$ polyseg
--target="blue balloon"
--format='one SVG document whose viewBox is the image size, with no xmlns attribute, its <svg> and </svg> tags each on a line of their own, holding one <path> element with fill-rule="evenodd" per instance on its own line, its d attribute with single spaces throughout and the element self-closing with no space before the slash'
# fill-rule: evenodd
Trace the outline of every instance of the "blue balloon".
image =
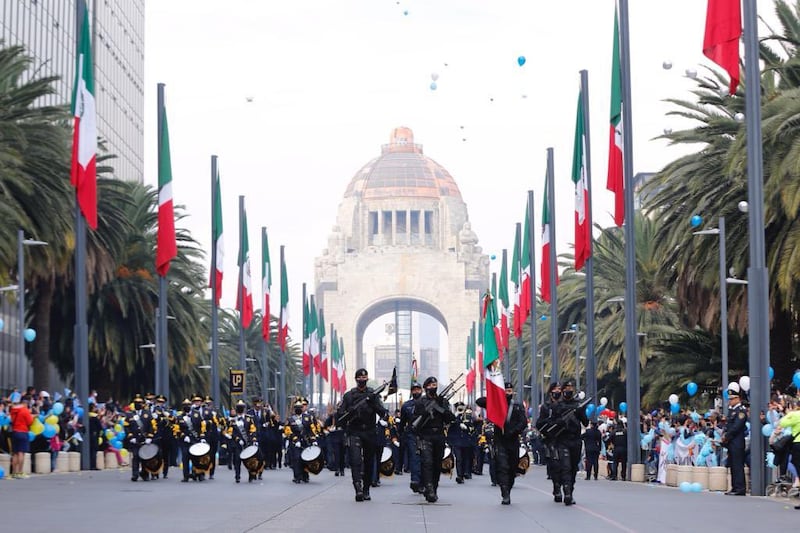
<svg viewBox="0 0 800 533">
<path fill-rule="evenodd" d="M 684 481 L 680 483 L 679 487 L 680 491 L 684 493 L 688 493 L 692 491 L 692 485 L 689 481 Z"/>
<path fill-rule="evenodd" d="M 46 438 L 50 439 L 51 438 L 56 434 L 56 427 L 50 424 L 45 424 L 45 427 L 43 431 L 42 430 L 42 435 Z"/>
<path fill-rule="evenodd" d="M 430 90 L 434 91 L 436 90 L 438 86 L 437 86 L 436 82 L 431 82 L 430 86 Z"/>
<path fill-rule="evenodd" d="M 30 441 L 32 442 L 34 439 L 35 441 L 36 435 L 31 431 L 28 432 L 29 440 Z"/>
<path fill-rule="evenodd" d="M 686 387 L 687 393 L 688 393 L 690 397 L 692 397 L 697 393 L 698 387 L 696 383 L 694 382 L 689 382 Z"/>
<path fill-rule="evenodd" d="M 81 407 L 75 407 L 74 412 L 75 416 L 79 417 L 77 418 L 82 418 L 84 413 L 84 409 Z"/>
<path fill-rule="evenodd" d="M 0 479 L 3 479 L 5 475 L 5 470 L 0 465 Z"/>
<path fill-rule="evenodd" d="M 702 492 L 703 488 L 701 483 L 699 482 L 693 482 L 691 485 L 692 492 Z"/>
<path fill-rule="evenodd" d="M 36 332 L 35 330 L 31 328 L 26 328 L 28 329 L 25 329 L 23 334 L 24 338 L 27 342 L 33 342 L 36 338 Z"/>
<path fill-rule="evenodd" d="M 670 410 L 672 414 L 677 414 L 680 410 L 680 405 L 676 403 L 677 404 L 670 404 Z"/>
<path fill-rule="evenodd" d="M 61 402 L 57 402 L 52 406 L 52 411 L 54 415 L 59 416 L 63 413 L 64 407 L 64 406 Z"/>
<path fill-rule="evenodd" d="M 702 217 L 698 215 L 693 215 L 690 220 L 690 223 L 692 227 L 697 227 L 701 225 L 702 223 Z"/>
<path fill-rule="evenodd" d="M 774 371 L 773 367 L 770 366 L 768 370 L 769 379 L 772 380 L 774 377 Z M 1 325 L 0 328 L 1 330 Z"/>
<path fill-rule="evenodd" d="M 519 56 L 517 60 L 519 66 L 523 66 L 526 62 L 526 60 L 525 56 Z"/>
<path fill-rule="evenodd" d="M 491 260 L 495 260 L 496 259 L 496 255 L 494 254 L 493 253 L 490 257 Z"/>
<path fill-rule="evenodd" d="M 621 402 L 619 405 L 619 409 L 620 413 L 626 413 L 628 407 L 626 402 Z"/>
<path fill-rule="evenodd" d="M 4 327 L 4 323 L 3 319 L 0 319 L 0 332 Z"/>
<path fill-rule="evenodd" d="M 547 320 L 547 316 L 545 315 L 541 315 L 540 320 L 540 321 L 544 321 Z"/>
<path fill-rule="evenodd" d="M 591 403 L 586 406 L 586 412 L 587 416 L 592 416 L 596 410 L 596 408 L 595 404 Z"/>
<path fill-rule="evenodd" d="M 770 424 L 765 424 L 762 428 L 762 435 L 765 437 L 770 437 L 772 433 L 774 430 L 773 426 Z"/>
<path fill-rule="evenodd" d="M 726 401 L 730 398 L 729 397 L 727 390 L 723 390 L 722 396 L 725 401 Z"/>
<path fill-rule="evenodd" d="M 793 377 L 792 381 L 796 388 L 800 389 L 800 372 L 796 372 L 793 376 Z"/>
</svg>

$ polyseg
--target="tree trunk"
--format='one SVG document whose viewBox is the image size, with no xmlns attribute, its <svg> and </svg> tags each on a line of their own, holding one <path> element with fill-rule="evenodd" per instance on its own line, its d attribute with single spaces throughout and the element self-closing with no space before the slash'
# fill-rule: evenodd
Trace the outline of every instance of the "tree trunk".
<svg viewBox="0 0 800 533">
<path fill-rule="evenodd" d="M 50 389 L 50 360 L 49 356 L 50 340 L 50 329 L 51 311 L 54 292 L 54 285 L 50 281 L 37 285 L 37 296 L 35 304 L 34 325 L 36 332 L 36 337 L 32 347 L 32 359 L 34 378 L 34 386 L 38 391 Z"/>
</svg>

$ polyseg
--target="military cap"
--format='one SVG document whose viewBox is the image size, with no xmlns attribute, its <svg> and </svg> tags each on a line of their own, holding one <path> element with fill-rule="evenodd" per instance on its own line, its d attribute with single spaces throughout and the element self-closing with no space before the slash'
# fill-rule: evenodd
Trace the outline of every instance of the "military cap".
<svg viewBox="0 0 800 533">
<path fill-rule="evenodd" d="M 422 388 L 422 385 L 417 381 L 413 381 L 411 385 L 411 389 L 418 388 Z"/>
<path fill-rule="evenodd" d="M 140 395 L 142 394 L 137 393 L 134 397 L 132 401 L 132 402 L 136 403 L 137 402 L 144 402 L 144 398 Z"/>
<path fill-rule="evenodd" d="M 355 378 L 357 379 L 360 377 L 368 377 L 368 373 L 366 369 L 364 368 L 359 368 L 355 373 Z"/>
<path fill-rule="evenodd" d="M 166 402 L 167 400 L 167 398 L 162 394 L 160 394 L 156 396 L 155 400 L 158 402 Z"/>
<path fill-rule="evenodd" d="M 423 384 L 424 387 L 426 387 L 431 384 L 435 383 L 439 383 L 438 382 L 437 378 L 433 376 L 428 376 L 430 377 L 426 378 Z"/>
<path fill-rule="evenodd" d="M 513 389 L 513 383 L 509 381 L 506 381 L 504 385 L 505 389 Z"/>
<path fill-rule="evenodd" d="M 182 402 L 181 406 L 190 406 L 191 404 L 190 400 L 187 398 L 185 398 Z"/>
<path fill-rule="evenodd" d="M 196 394 L 191 398 L 192 402 L 199 401 L 203 401 L 203 398 L 198 394 Z"/>
</svg>

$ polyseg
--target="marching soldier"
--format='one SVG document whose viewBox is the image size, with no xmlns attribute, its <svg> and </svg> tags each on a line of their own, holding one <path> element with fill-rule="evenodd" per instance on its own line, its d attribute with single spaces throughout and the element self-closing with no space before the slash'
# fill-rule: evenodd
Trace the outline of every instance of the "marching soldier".
<svg viewBox="0 0 800 533">
<path fill-rule="evenodd" d="M 329 447 L 330 466 L 335 472 L 335 476 L 344 476 L 344 470 L 345 460 L 344 455 L 345 451 L 344 440 L 344 433 L 342 429 L 337 426 L 335 412 L 331 411 L 325 421 L 326 432 L 328 432 L 327 439 Z"/>
<path fill-rule="evenodd" d="M 188 481 L 188 462 L 191 460 L 189 450 L 193 444 L 200 442 L 207 442 L 207 427 L 205 418 L 207 411 L 202 404 L 204 399 L 198 395 L 192 397 L 192 407 L 188 416 L 184 418 L 184 422 L 188 422 L 188 433 L 183 435 L 183 441 L 186 446 L 186 452 L 184 464 L 184 482 Z M 204 474 L 198 474 L 191 476 L 196 480 L 202 481 Z"/>
<path fill-rule="evenodd" d="M 411 477 L 410 488 L 415 493 L 422 492 L 420 459 L 417 449 L 417 438 L 411 426 L 414 416 L 414 407 L 422 395 L 422 385 L 418 382 L 414 381 L 411 386 L 411 398 L 402 404 L 400 415 L 400 420 L 398 425 L 398 429 L 401 436 L 401 453 L 405 453 Z"/>
<path fill-rule="evenodd" d="M 473 446 L 474 422 L 471 415 L 466 415 L 466 405 L 462 402 L 455 403 L 456 414 L 455 419 L 450 425 L 447 432 L 447 439 L 454 454 L 456 466 L 456 483 L 463 484 L 465 479 L 471 478 L 473 451 Z"/>
<path fill-rule="evenodd" d="M 345 393 L 337 413 L 337 419 L 345 424 L 346 440 L 355 494 L 355 500 L 358 502 L 371 500 L 369 489 L 373 476 L 373 470 L 375 463 L 376 414 L 380 417 L 382 425 L 387 425 L 385 419 L 388 414 L 379 397 L 371 388 L 367 387 L 368 374 L 366 369 L 362 368 L 357 370 L 355 374 L 356 386 Z"/>
<path fill-rule="evenodd" d="M 494 438 L 494 453 L 497 463 L 496 477 L 501 489 L 501 504 L 510 505 L 510 492 L 513 487 L 519 460 L 520 436 L 527 425 L 527 420 L 522 406 L 518 403 L 512 402 L 514 389 L 512 382 L 505 382 L 505 393 L 508 404 L 508 412 L 503 428 L 496 427 Z"/>
<path fill-rule="evenodd" d="M 423 383 L 425 394 L 414 405 L 414 421 L 412 425 L 417 433 L 418 446 L 421 462 L 421 480 L 423 484 L 426 501 L 433 503 L 438 500 L 437 490 L 441 472 L 441 466 L 445 445 L 445 425 L 455 420 L 447 399 L 437 394 L 438 382 L 435 377 L 430 376 Z"/>
<path fill-rule="evenodd" d="M 192 443 L 192 438 L 194 431 L 192 420 L 192 405 L 189 399 L 184 399 L 181 405 L 181 412 L 176 418 L 173 428 L 173 434 L 177 441 L 181 452 L 181 456 L 183 476 L 182 482 L 188 482 L 190 475 L 190 458 L 189 449 Z"/>
<path fill-rule="evenodd" d="M 266 458 L 266 468 L 273 470 L 282 467 L 283 437 L 284 425 L 276 413 L 275 413 L 268 404 L 267 409 L 268 420 L 266 429 L 267 433 Z"/>
<path fill-rule="evenodd" d="M 728 450 L 728 463 L 731 473 L 731 490 L 726 492 L 725 495 L 746 496 L 746 488 L 744 471 L 745 461 L 745 438 L 747 415 L 747 411 L 740 398 L 740 389 L 738 383 L 729 383 L 727 391 L 729 406 L 728 422 L 723 438 L 723 444 Z"/>
<path fill-rule="evenodd" d="M 547 438 L 547 435 L 542 434 L 542 441 L 546 466 L 547 478 L 551 480 L 553 485 L 553 490 L 554 502 L 559 503 L 563 501 L 562 490 L 560 481 L 554 474 L 557 457 L 553 441 Z M 554 410 L 561 400 L 561 385 L 557 382 L 551 382 L 548 388 L 548 401 L 543 402 L 540 408 L 540 412 L 537 418 L 536 427 L 540 432 L 550 422 L 553 417 Z"/>
<path fill-rule="evenodd" d="M 265 453 L 267 449 L 268 434 L 267 430 L 269 421 L 269 415 L 267 410 L 263 406 L 261 398 L 256 397 L 253 401 L 254 408 L 248 410 L 247 413 L 252 419 L 257 431 L 257 442 L 259 449 L 259 453 L 265 460 Z M 262 479 L 262 473 L 258 473 L 258 479 Z"/>
<path fill-rule="evenodd" d="M 141 464 L 139 456 L 139 448 L 144 444 L 150 444 L 156 435 L 156 422 L 151 412 L 145 405 L 145 401 L 140 394 L 136 394 L 133 400 L 133 410 L 127 414 L 124 423 L 125 430 L 128 437 L 128 448 L 131 459 L 132 476 L 131 481 L 136 482 L 140 476 L 145 481 L 149 479 L 148 475 Z"/>
<path fill-rule="evenodd" d="M 257 442 L 257 429 L 252 417 L 245 413 L 246 405 L 244 401 L 240 399 L 235 406 L 235 415 L 231 417 L 224 433 L 224 435 L 228 441 L 228 447 L 235 473 L 235 482 L 239 484 L 241 475 L 241 453 L 244 448 L 252 444 Z M 255 476 L 249 472 L 249 482 L 254 480 Z"/>
<path fill-rule="evenodd" d="M 163 479 L 167 479 L 173 455 L 174 443 L 172 428 L 174 422 L 173 417 L 166 405 L 166 397 L 160 394 L 155 397 L 155 403 L 152 409 L 154 419 L 156 419 L 158 428 L 158 440 L 160 447 L 160 451 L 163 463 Z"/>
<path fill-rule="evenodd" d="M 568 506 L 575 503 L 573 495 L 575 479 L 579 463 L 582 444 L 580 439 L 581 433 L 581 424 L 588 425 L 588 420 L 584 410 L 578 409 L 579 404 L 575 396 L 575 381 L 570 379 L 564 382 L 561 393 L 561 401 L 555 403 L 551 408 L 549 421 L 555 431 L 544 437 L 551 443 L 551 449 L 554 453 L 551 473 L 553 480 L 555 501 L 559 501 L 560 495 L 558 489 L 563 489 L 563 503 Z"/>
<path fill-rule="evenodd" d="M 211 448 L 211 454 L 212 460 L 209 472 L 209 479 L 213 481 L 215 472 L 217 452 L 220 440 L 220 418 L 214 406 L 213 399 L 210 395 L 206 395 L 203 401 L 203 418 L 206 423 L 206 438 L 207 442 Z"/>
<path fill-rule="evenodd" d="M 290 416 L 284 428 L 284 435 L 289 441 L 289 447 L 287 451 L 291 467 L 293 471 L 293 483 L 308 483 L 309 479 L 308 472 L 304 471 L 304 466 L 302 460 L 302 450 L 310 446 L 315 435 L 314 430 L 314 421 L 311 415 L 304 413 L 304 406 L 301 398 L 297 398 L 294 404 L 294 414 Z"/>
</svg>

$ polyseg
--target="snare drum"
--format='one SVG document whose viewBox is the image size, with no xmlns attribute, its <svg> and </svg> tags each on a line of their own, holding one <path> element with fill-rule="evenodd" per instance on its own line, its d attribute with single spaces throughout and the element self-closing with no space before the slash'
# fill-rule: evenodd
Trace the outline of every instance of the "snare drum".
<svg viewBox="0 0 800 533">
<path fill-rule="evenodd" d="M 319 474 L 324 465 L 324 462 L 321 448 L 315 444 L 302 450 L 301 455 L 301 460 L 306 471 L 315 475 Z"/>
<path fill-rule="evenodd" d="M 441 466 L 441 472 L 445 474 L 449 474 L 452 472 L 454 465 L 454 459 L 451 448 L 447 445 L 444 450 Z"/>
<path fill-rule="evenodd" d="M 517 474 L 521 475 L 525 475 L 530 465 L 530 460 L 527 447 L 523 446 L 520 446 L 519 451 L 519 458 L 517 468 Z"/>
<path fill-rule="evenodd" d="M 388 446 L 383 446 L 381 453 L 381 458 L 379 466 L 379 470 L 380 474 L 386 477 L 391 477 L 394 473 L 394 469 L 393 452 L 392 447 Z"/>
<path fill-rule="evenodd" d="M 262 459 L 258 445 L 252 445 L 243 449 L 240 454 L 242 462 L 249 473 L 254 475 L 259 474 L 264 470 L 264 462 Z"/>
<path fill-rule="evenodd" d="M 159 474 L 163 466 L 163 459 L 162 459 L 159 446 L 153 443 L 149 444 L 144 444 L 139 447 L 138 454 L 139 458 L 141 459 L 143 468 L 150 474 Z"/>
<path fill-rule="evenodd" d="M 211 457 L 211 448 L 209 444 L 200 442 L 192 445 L 189 449 L 189 454 L 191 458 L 193 471 L 198 474 L 205 474 L 210 470 L 212 458 Z"/>
</svg>

